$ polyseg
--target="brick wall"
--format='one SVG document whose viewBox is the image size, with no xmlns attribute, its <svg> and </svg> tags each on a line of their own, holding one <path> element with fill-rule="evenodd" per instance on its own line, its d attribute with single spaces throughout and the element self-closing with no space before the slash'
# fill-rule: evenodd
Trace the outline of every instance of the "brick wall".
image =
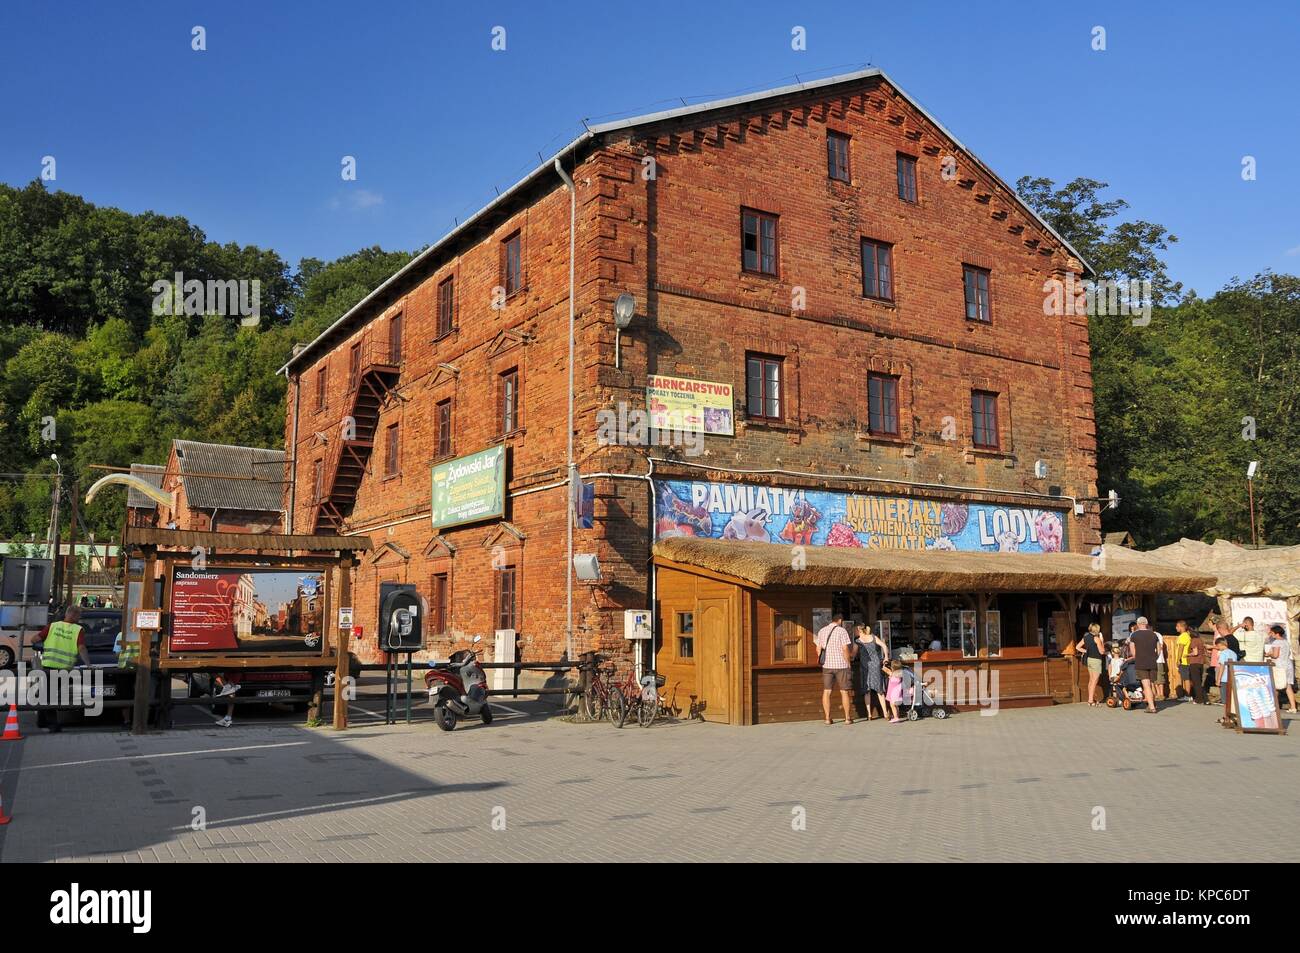
<svg viewBox="0 0 1300 953">
<path fill-rule="evenodd" d="M 780 483 L 1036 505 L 1016 493 L 1095 495 L 1095 442 L 1086 320 L 1043 315 L 1044 281 L 1082 267 L 987 174 L 882 82 L 870 79 L 849 94 L 768 102 L 739 111 L 639 127 L 586 153 L 573 175 L 578 189 L 576 440 L 582 473 L 645 474 L 648 456 L 681 456 L 665 449 L 599 445 L 595 411 L 623 402 L 642 409 L 648 373 L 729 382 L 736 388 L 737 436 L 706 438 L 703 457 L 656 464 L 656 474 L 702 479 L 706 472 L 684 464 L 817 472 L 825 479 L 771 478 Z M 383 337 L 393 314 L 402 315 L 403 356 L 399 383 L 380 414 L 378 434 L 395 422 L 401 429 L 400 472 L 386 478 L 378 445 L 345 530 L 368 533 L 377 547 L 357 573 L 357 619 L 373 634 L 378 585 L 385 580 L 414 582 L 427 599 L 434 571 L 451 576 L 450 633 L 430 643 L 442 655 L 453 641 L 478 633 L 492 642 L 495 545 L 520 571 L 521 629 L 528 658 L 554 657 L 565 648 L 565 490 L 544 489 L 511 499 L 505 529 L 491 522 L 434 533 L 429 522 L 430 467 L 435 458 L 434 406 L 449 397 L 454 403 L 454 456 L 482 450 L 496 440 L 497 380 L 502 370 L 518 367 L 523 397 L 522 426 L 508 437 L 510 490 L 515 494 L 564 479 L 569 196 L 556 175 L 554 186 L 495 223 L 377 310 L 369 323 L 315 362 L 295 369 L 286 443 L 299 405 L 294 531 L 310 531 L 313 462 L 325 458 L 349 404 L 348 347 L 366 333 Z M 598 586 L 575 583 L 576 647 L 622 648 L 621 609 L 645 606 L 650 508 L 644 480 L 598 478 L 594 529 L 575 531 L 575 551 L 598 553 L 606 579 Z M 744 419 L 745 352 L 776 354 L 785 360 L 788 416 L 778 425 Z M 773 278 L 741 270 L 741 206 L 779 215 L 780 270 Z M 866 374 L 873 369 L 900 377 L 900 440 L 867 436 Z M 864 237 L 893 244 L 894 301 L 863 298 L 859 243 Z M 1000 450 L 991 453 L 971 446 L 971 388 L 998 392 Z M 517 231 L 522 237 L 526 288 L 497 311 L 490 294 L 500 280 L 503 239 Z M 984 325 L 964 318 L 962 264 L 990 270 L 993 321 Z M 827 178 L 826 130 L 850 135 L 851 182 Z M 636 296 L 638 316 L 621 341 L 621 367 L 615 368 L 612 302 L 624 290 Z M 438 285 L 449 275 L 456 284 L 456 332 L 437 338 Z M 894 169 L 898 151 L 917 157 L 918 203 L 899 200 Z M 1083 552 L 1100 540 L 1096 508 L 1069 523 L 1070 548 Z M 329 367 L 324 407 L 317 411 L 316 368 Z M 892 482 L 983 488 L 983 492 L 912 489 Z M 956 424 L 956 440 L 941 439 L 946 416 Z M 1033 476 L 1039 458 L 1050 466 L 1046 481 Z M 947 156 L 955 157 L 954 175 L 942 174 Z"/>
</svg>

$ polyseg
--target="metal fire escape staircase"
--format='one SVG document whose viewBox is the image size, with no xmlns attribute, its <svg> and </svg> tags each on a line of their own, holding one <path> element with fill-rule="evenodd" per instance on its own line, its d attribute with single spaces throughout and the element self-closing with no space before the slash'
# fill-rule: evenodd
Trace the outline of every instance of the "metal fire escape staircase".
<svg viewBox="0 0 1300 953">
<path fill-rule="evenodd" d="M 348 414 L 355 422 L 355 429 L 349 434 L 344 419 L 331 435 L 328 453 L 322 471 L 320 495 L 313 503 L 312 532 L 331 534 L 341 532 L 343 522 L 351 513 L 376 442 L 380 411 L 395 387 L 399 376 L 399 355 L 393 354 L 388 340 L 364 339 L 350 354 Z"/>
</svg>

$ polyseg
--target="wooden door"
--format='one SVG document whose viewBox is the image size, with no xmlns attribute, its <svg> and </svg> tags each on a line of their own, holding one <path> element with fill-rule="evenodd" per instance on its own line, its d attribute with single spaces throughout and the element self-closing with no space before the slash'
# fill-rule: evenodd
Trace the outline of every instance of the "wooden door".
<svg viewBox="0 0 1300 953">
<path fill-rule="evenodd" d="M 729 723 L 731 671 L 730 647 L 729 600 L 724 598 L 697 599 L 694 625 L 697 640 L 696 659 L 699 676 L 699 694 L 705 720 L 724 723 Z"/>
</svg>

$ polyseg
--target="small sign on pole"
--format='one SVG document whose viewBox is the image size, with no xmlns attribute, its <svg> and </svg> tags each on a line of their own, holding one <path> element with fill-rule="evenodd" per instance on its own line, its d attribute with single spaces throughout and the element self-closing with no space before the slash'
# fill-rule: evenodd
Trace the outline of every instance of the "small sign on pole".
<svg viewBox="0 0 1300 953">
<path fill-rule="evenodd" d="M 338 626 L 342 629 L 349 630 L 353 628 L 353 607 L 340 607 L 338 610 Z"/>
<path fill-rule="evenodd" d="M 161 627 L 161 610 L 155 609 L 137 609 L 135 612 L 135 628 L 142 631 L 151 630 L 159 630 Z"/>
</svg>

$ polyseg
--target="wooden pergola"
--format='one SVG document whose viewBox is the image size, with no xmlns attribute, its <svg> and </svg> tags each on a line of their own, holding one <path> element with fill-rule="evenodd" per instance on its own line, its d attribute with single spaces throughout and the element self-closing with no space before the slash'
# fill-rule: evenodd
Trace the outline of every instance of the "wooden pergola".
<svg viewBox="0 0 1300 953">
<path fill-rule="evenodd" d="M 149 640 L 147 651 L 142 644 L 137 665 L 132 733 L 146 733 L 153 672 L 248 669 L 309 669 L 323 678 L 313 679 L 312 716 L 319 716 L 324 671 L 335 672 L 333 728 L 347 728 L 347 708 L 343 693 L 348 672 L 350 631 L 337 625 L 337 608 L 351 606 L 351 573 L 359 553 L 373 548 L 368 536 L 250 534 L 131 527 L 126 530 L 123 549 L 127 560 L 143 560 L 139 609 L 160 609 L 163 621 L 157 637 Z M 174 569 L 192 564 L 198 554 L 213 569 L 279 569 L 320 572 L 323 578 L 320 653 L 173 653 L 169 647 L 171 591 Z M 159 579 L 164 584 L 160 606 L 154 586 Z"/>
</svg>

